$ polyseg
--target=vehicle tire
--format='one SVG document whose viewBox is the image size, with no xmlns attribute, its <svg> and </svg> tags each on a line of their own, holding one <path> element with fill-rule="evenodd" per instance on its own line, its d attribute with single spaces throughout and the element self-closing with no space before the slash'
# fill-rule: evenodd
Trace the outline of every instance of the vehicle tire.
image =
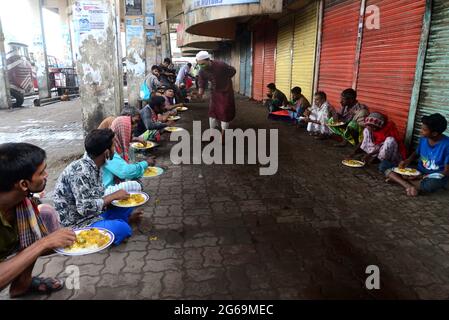
<svg viewBox="0 0 449 320">
<path fill-rule="evenodd" d="M 15 98 L 16 100 L 16 101 L 13 105 L 13 107 L 17 108 L 22 106 L 24 101 L 24 95 L 18 91 L 14 89 L 10 89 L 11 96 Z"/>
</svg>

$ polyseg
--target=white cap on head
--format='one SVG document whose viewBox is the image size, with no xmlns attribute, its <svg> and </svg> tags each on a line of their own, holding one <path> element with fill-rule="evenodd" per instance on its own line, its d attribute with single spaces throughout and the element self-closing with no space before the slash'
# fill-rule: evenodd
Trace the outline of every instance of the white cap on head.
<svg viewBox="0 0 449 320">
<path fill-rule="evenodd" d="M 196 58 L 197 61 L 208 59 L 210 59 L 210 56 L 208 52 L 206 51 L 201 51 L 197 53 Z"/>
</svg>

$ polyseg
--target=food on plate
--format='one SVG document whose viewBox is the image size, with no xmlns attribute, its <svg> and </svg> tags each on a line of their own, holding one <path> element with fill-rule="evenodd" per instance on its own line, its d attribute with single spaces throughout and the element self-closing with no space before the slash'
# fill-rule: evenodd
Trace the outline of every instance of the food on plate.
<svg viewBox="0 0 449 320">
<path fill-rule="evenodd" d="M 65 248 L 65 252 L 75 252 L 84 250 L 89 249 L 95 249 L 100 248 L 106 245 L 110 241 L 110 237 L 107 233 L 103 233 L 103 232 L 96 228 L 92 228 L 90 229 L 81 231 L 76 235 L 76 239 L 74 243 L 69 247 Z"/>
<path fill-rule="evenodd" d="M 328 124 L 330 126 L 341 126 L 345 124 L 346 123 L 339 121 L 341 122 L 337 122 Z"/>
<path fill-rule="evenodd" d="M 343 160 L 343 164 L 344 164 L 348 166 L 352 166 L 356 167 L 360 166 L 364 166 L 365 164 L 364 162 L 357 160 Z"/>
<path fill-rule="evenodd" d="M 401 173 L 402 174 L 416 174 L 419 172 L 415 169 L 411 168 L 397 168 L 397 172 Z"/>
<path fill-rule="evenodd" d="M 171 132 L 173 132 L 181 130 L 181 128 L 175 127 L 166 127 L 165 130 Z"/>
<path fill-rule="evenodd" d="M 145 203 L 145 197 L 141 194 L 131 194 L 128 198 L 117 201 L 117 204 L 120 205 L 125 206 L 138 205 L 143 203 L 144 201 Z"/>
<path fill-rule="evenodd" d="M 158 173 L 158 169 L 155 167 L 149 167 L 145 170 L 144 175 L 145 176 L 156 176 Z"/>
</svg>

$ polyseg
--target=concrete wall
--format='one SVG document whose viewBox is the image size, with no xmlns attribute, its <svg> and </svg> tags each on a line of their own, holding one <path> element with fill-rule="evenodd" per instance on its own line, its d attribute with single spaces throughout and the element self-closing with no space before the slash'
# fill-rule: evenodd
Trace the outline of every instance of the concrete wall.
<svg viewBox="0 0 449 320">
<path fill-rule="evenodd" d="M 125 17 L 126 46 L 127 80 L 128 102 L 130 106 L 137 106 L 140 93 L 140 87 L 144 80 L 146 71 L 145 64 L 146 55 L 145 52 L 146 46 L 144 24 L 144 17 L 142 16 Z M 133 27 L 134 33 L 129 32 Z"/>
<path fill-rule="evenodd" d="M 266 0 L 260 0 L 261 3 L 220 6 L 205 7 L 190 11 L 195 0 L 183 0 L 185 19 L 185 23 L 186 31 L 193 34 L 199 35 L 234 39 L 237 23 L 236 18 L 259 15 L 272 14 L 282 12 L 282 1 Z"/>
<path fill-rule="evenodd" d="M 104 18 L 104 28 L 91 31 L 81 34 L 78 29 L 75 20 L 74 25 L 75 42 L 79 53 L 77 57 L 76 65 L 80 83 L 80 94 L 83 118 L 83 128 L 86 133 L 98 127 L 99 124 L 105 117 L 119 114 L 123 106 L 123 95 L 122 66 L 120 52 L 119 48 L 120 44 L 120 28 L 118 0 L 101 0 L 99 3 L 105 11 Z M 75 13 L 72 18 L 76 20 Z"/>
</svg>

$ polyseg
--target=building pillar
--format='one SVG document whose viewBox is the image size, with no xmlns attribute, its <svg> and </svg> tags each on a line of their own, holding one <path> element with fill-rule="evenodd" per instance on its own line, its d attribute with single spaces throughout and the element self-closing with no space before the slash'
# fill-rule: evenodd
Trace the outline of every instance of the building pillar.
<svg viewBox="0 0 449 320">
<path fill-rule="evenodd" d="M 161 47 L 162 59 L 167 58 L 171 58 L 170 37 L 170 31 L 167 10 L 166 1 L 162 0 L 156 0 L 157 4 L 157 22 L 160 28 L 161 42 Z"/>
<path fill-rule="evenodd" d="M 1 20 L 0 21 L 0 109 L 6 109 L 10 107 L 10 96 L 8 76 L 7 70 L 6 59 L 6 55 L 5 51 L 4 40 L 5 40 L 2 27 Z"/>
<path fill-rule="evenodd" d="M 36 65 L 36 71 L 38 83 L 39 91 L 39 99 L 50 97 L 50 87 L 48 75 L 48 64 L 45 39 L 43 20 L 42 14 L 43 0 L 28 0 L 33 13 L 31 19 L 33 19 L 33 26 L 32 30 L 30 30 L 33 34 L 33 39 L 32 50 L 31 50 L 34 54 Z"/>
<path fill-rule="evenodd" d="M 160 5 L 160 0 L 145 0 L 145 22 L 146 44 L 146 67 L 147 73 L 151 73 L 151 67 L 156 64 L 160 64 L 162 61 L 160 48 L 161 42 L 160 27 L 158 23 L 160 19 L 159 9 Z"/>
<path fill-rule="evenodd" d="M 125 23 L 126 45 L 126 56 L 127 78 L 127 82 L 128 104 L 131 106 L 137 106 L 140 95 L 140 87 L 145 78 L 146 41 L 145 26 L 146 19 L 144 15 L 145 11 L 145 1 L 141 1 L 141 6 L 136 8 L 128 7 L 124 1 L 125 9 Z"/>
<path fill-rule="evenodd" d="M 95 2 L 93 6 L 83 6 L 86 2 L 72 0 L 72 13 L 76 62 L 78 76 L 83 119 L 83 128 L 86 133 L 97 127 L 105 117 L 119 115 L 123 105 L 123 82 L 122 65 L 120 51 L 120 35 L 119 0 L 100 0 Z"/>
</svg>

